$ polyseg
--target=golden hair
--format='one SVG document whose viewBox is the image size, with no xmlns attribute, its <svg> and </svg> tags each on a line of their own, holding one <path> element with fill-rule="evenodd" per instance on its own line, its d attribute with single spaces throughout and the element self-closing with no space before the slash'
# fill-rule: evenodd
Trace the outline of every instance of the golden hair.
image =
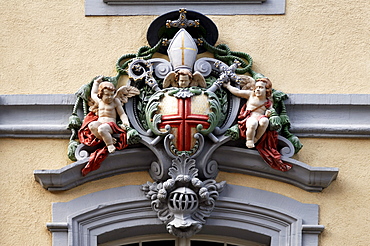
<svg viewBox="0 0 370 246">
<path fill-rule="evenodd" d="M 102 98 L 104 89 L 107 89 L 112 91 L 116 91 L 115 87 L 114 86 L 111 82 L 102 82 L 99 84 L 97 96 L 100 100 Z"/>
<path fill-rule="evenodd" d="M 193 78 L 193 75 L 191 71 L 187 69 L 180 69 L 180 70 L 176 72 L 175 77 L 175 81 L 178 81 L 179 80 L 179 76 L 181 75 L 185 75 L 189 76 L 189 78 L 190 82 Z"/>
<path fill-rule="evenodd" d="M 255 82 L 260 82 L 258 81 L 265 83 L 266 93 L 266 97 L 270 97 L 272 94 L 272 85 L 271 81 L 267 78 L 260 78 L 255 80 L 257 81 Z"/>
</svg>

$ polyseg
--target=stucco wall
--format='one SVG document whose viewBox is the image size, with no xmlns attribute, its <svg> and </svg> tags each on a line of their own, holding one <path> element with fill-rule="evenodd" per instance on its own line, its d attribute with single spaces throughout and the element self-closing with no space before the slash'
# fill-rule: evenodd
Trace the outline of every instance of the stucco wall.
<svg viewBox="0 0 370 246">
<path fill-rule="evenodd" d="M 366 1 L 312 1 L 287 0 L 286 14 L 274 16 L 209 16 L 218 26 L 220 35 L 218 43 L 227 43 L 232 50 L 247 52 L 253 57 L 256 70 L 271 78 L 275 88 L 290 93 L 370 93 L 370 88 L 366 86 L 370 78 L 369 48 L 370 24 L 368 20 L 370 8 Z M 1 46 L 0 94 L 46 94 L 73 93 L 83 84 L 88 82 L 96 75 L 115 75 L 115 62 L 123 54 L 136 52 L 139 47 L 145 45 L 147 28 L 155 16 L 135 17 L 84 17 L 84 0 L 74 1 L 26 1 L 0 1 Z M 0 245 L 51 245 L 51 236 L 44 224 L 51 221 L 51 203 L 67 201 L 95 191 L 131 184 L 140 185 L 151 179 L 146 172 L 121 175 L 85 184 L 66 192 L 52 193 L 44 190 L 33 178 L 32 170 L 60 168 L 70 163 L 66 155 L 67 140 L 0 139 L 0 170 L 2 174 L 0 193 L 2 200 L 0 204 L 1 222 Z M 302 139 L 305 148 L 294 158 L 313 166 L 340 167 L 338 179 L 321 193 L 310 193 L 290 185 L 260 178 L 226 173 L 220 173 L 218 180 L 225 180 L 231 184 L 242 185 L 275 192 L 305 203 L 315 203 L 320 205 L 320 224 L 327 226 L 320 238 L 320 245 L 367 245 L 370 228 L 369 207 L 369 171 L 367 167 L 370 156 L 370 139 Z"/>
<path fill-rule="evenodd" d="M 286 14 L 266 16 L 209 16 L 219 28 L 219 43 L 227 43 L 232 50 L 247 52 L 252 56 L 255 62 L 255 69 L 270 77 L 275 87 L 288 93 L 369 93 L 370 89 L 366 84 L 369 78 L 369 45 L 370 25 L 368 20 L 369 8 L 366 0 L 358 1 L 340 1 L 336 0 L 322 1 L 310 1 L 287 0 Z M 2 13 L 0 17 L 2 30 L 1 42 L 2 62 L 1 78 L 2 94 L 55 93 L 73 93 L 84 83 L 88 82 L 96 75 L 103 74 L 107 76 L 115 74 L 114 65 L 117 59 L 123 54 L 136 52 L 139 47 L 146 44 L 146 31 L 154 16 L 118 17 L 84 17 L 84 1 L 26 1 L 16 0 L 14 1 L 2 1 L 1 6 Z M 12 86 L 2 86 L 9 81 Z"/>
</svg>

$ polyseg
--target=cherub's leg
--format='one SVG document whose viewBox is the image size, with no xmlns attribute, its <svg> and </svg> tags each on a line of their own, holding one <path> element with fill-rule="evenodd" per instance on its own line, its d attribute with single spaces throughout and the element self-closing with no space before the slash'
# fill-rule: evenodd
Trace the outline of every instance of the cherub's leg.
<svg viewBox="0 0 370 246">
<path fill-rule="evenodd" d="M 100 135 L 101 135 L 103 140 L 108 148 L 109 153 L 113 153 L 115 150 L 116 149 L 114 145 L 113 145 L 114 143 L 112 135 L 113 132 L 109 124 L 102 124 L 98 127 L 98 131 Z"/>
<path fill-rule="evenodd" d="M 265 117 L 262 117 L 259 121 L 259 125 L 257 129 L 257 131 L 255 137 L 255 142 L 257 142 L 265 132 L 269 124 L 269 119 Z"/>
<path fill-rule="evenodd" d="M 249 117 L 247 120 L 246 125 L 247 128 L 246 133 L 246 147 L 249 148 L 253 148 L 255 147 L 254 142 L 255 144 L 255 137 L 256 131 L 258 124 L 258 123 L 257 119 L 253 117 Z"/>
<path fill-rule="evenodd" d="M 98 139 L 103 140 L 102 136 L 99 134 L 98 129 L 98 128 L 101 124 L 101 123 L 97 121 L 94 121 L 90 123 L 89 122 L 88 126 L 90 130 Z"/>
</svg>

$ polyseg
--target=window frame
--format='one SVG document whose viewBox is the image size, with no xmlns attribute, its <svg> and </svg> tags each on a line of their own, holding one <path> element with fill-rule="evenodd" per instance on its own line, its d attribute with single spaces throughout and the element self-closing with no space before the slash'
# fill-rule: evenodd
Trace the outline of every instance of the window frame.
<svg viewBox="0 0 370 246">
<path fill-rule="evenodd" d="M 237 2 L 232 0 L 224 1 L 226 0 L 216 0 L 211 2 L 213 3 L 198 1 L 176 1 L 170 4 L 166 1 L 159 1 L 150 3 L 146 2 L 129 1 L 128 4 L 119 4 L 112 2 L 109 4 L 105 3 L 104 0 L 85 0 L 85 16 L 125 16 L 148 15 L 160 15 L 164 13 L 184 8 L 205 14 L 206 15 L 260 15 L 285 14 L 285 0 L 246 0 Z M 116 2 L 120 0 L 112 0 Z"/>
<path fill-rule="evenodd" d="M 266 244 L 272 246 L 292 245 L 297 246 L 318 245 L 318 236 L 324 230 L 324 226 L 318 224 L 319 216 L 319 207 L 315 204 L 305 204 L 279 194 L 247 187 L 231 185 L 227 185 L 217 201 L 217 205 L 200 232 L 196 236 L 202 235 L 211 236 L 224 236 Z M 86 195 L 67 202 L 53 203 L 52 222 L 47 224 L 47 228 L 52 232 L 53 240 L 53 246 L 63 246 L 67 245 L 82 246 L 96 246 L 100 243 L 105 243 L 124 238 L 166 233 L 165 225 L 158 219 L 155 212 L 151 210 L 150 202 L 143 195 L 139 185 L 132 185 L 104 190 Z"/>
<path fill-rule="evenodd" d="M 175 241 L 175 246 L 191 246 L 191 241 L 205 241 L 209 242 L 222 243 L 226 246 L 232 245 L 241 246 L 263 246 L 266 244 L 261 244 L 251 241 L 232 238 L 226 236 L 208 235 L 197 235 L 191 238 L 175 238 L 168 234 L 160 234 L 156 235 L 150 235 L 127 238 L 117 240 L 101 244 L 98 244 L 98 246 L 114 246 L 130 244 L 139 243 L 140 246 L 144 242 L 154 242 L 164 240 L 170 240 Z"/>
</svg>

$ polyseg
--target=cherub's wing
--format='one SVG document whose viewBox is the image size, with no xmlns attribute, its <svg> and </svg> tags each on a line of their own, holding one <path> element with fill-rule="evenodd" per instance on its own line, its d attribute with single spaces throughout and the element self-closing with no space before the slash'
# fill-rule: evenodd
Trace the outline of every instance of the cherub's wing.
<svg viewBox="0 0 370 246">
<path fill-rule="evenodd" d="M 198 86 L 204 88 L 206 87 L 206 82 L 203 76 L 200 72 L 199 73 L 198 71 L 193 74 L 193 78 L 191 83 L 190 86 Z"/>
<path fill-rule="evenodd" d="M 176 73 L 173 71 L 171 71 L 171 72 L 167 74 L 163 81 L 163 88 L 168 88 L 166 87 L 172 86 L 177 87 L 176 80 Z"/>
<path fill-rule="evenodd" d="M 239 79 L 240 83 L 240 88 L 243 90 L 252 90 L 255 84 L 255 80 L 250 76 L 245 75 L 241 75 L 239 76 L 240 80 Z"/>
<path fill-rule="evenodd" d="M 127 103 L 128 99 L 129 98 L 137 95 L 141 93 L 140 92 L 136 87 L 130 86 L 122 86 L 116 91 L 115 98 L 118 98 L 122 103 L 123 104 Z"/>
</svg>

